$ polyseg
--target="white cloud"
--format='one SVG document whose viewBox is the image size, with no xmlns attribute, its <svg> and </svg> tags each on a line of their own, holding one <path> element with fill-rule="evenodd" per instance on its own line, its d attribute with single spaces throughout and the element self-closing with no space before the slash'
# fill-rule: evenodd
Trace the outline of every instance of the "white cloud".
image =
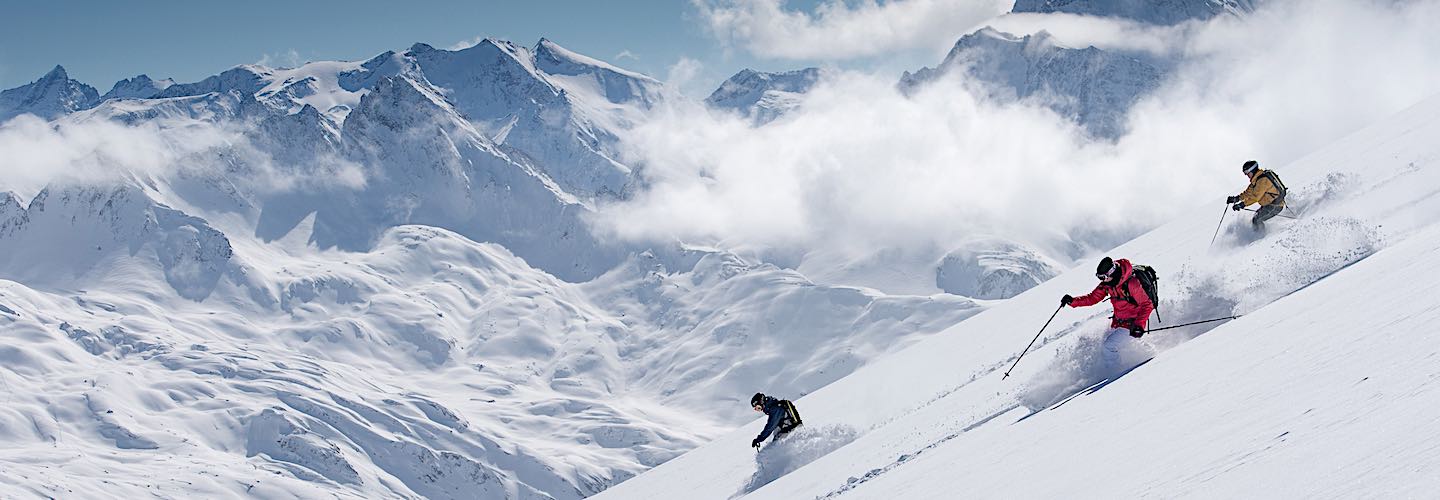
<svg viewBox="0 0 1440 500">
<path fill-rule="evenodd" d="M 639 60 L 639 57 L 629 50 L 623 50 L 614 56 L 614 59 L 618 61 L 626 59 L 635 60 Z"/>
<path fill-rule="evenodd" d="M 694 0 L 705 26 L 727 46 L 737 46 L 759 57 L 783 59 L 840 60 L 881 55 L 895 51 L 920 48 L 934 50 L 948 48 L 959 36 L 971 31 L 987 20 L 1005 12 L 1014 2 L 1003 0 L 894 0 L 881 3 L 874 0 L 861 0 L 848 4 L 839 0 L 823 0 L 812 13 L 785 9 L 783 0 Z"/>
<path fill-rule="evenodd" d="M 446 48 L 447 50 L 454 51 L 462 50 L 476 45 L 487 38 L 484 36 L 477 36 L 459 41 Z"/>
<path fill-rule="evenodd" d="M 698 60 L 683 56 L 667 69 L 665 81 L 670 88 L 679 90 L 683 95 L 692 96 L 706 96 L 710 90 L 700 78 L 706 67 Z"/>
<path fill-rule="evenodd" d="M 1166 56 L 1171 55 L 1182 49 L 1183 43 L 1193 31 L 1204 28 L 1204 23 L 1183 23 L 1171 26 L 1152 25 L 1121 18 L 1089 16 L 1059 13 L 1047 14 L 1021 13 L 1002 16 L 991 21 L 989 25 L 997 30 L 1021 36 L 1033 34 L 1042 30 L 1049 33 L 1066 46 L 1080 48 L 1091 46 L 1108 50 L 1126 50 Z"/>
<path fill-rule="evenodd" d="M 194 159 L 196 153 L 232 144 L 240 137 L 214 126 L 202 125 L 165 128 L 152 124 L 129 126 L 103 120 L 50 123 L 27 113 L 0 125 L 0 150 L 6 151 L 6 160 L 0 173 L 0 191 L 12 191 L 27 199 L 48 184 L 56 182 L 100 182 L 117 180 L 130 176 L 162 175 L 179 167 L 184 161 Z"/>
<path fill-rule="evenodd" d="M 1434 51 L 1429 20 L 1440 19 L 1440 0 L 1390 4 L 1275 0 L 1247 19 L 1220 18 L 1181 33 L 1163 49 L 1186 57 L 1159 91 L 1136 106 L 1130 117 L 1132 132 L 1115 143 L 1084 140 L 1072 124 L 1043 108 L 987 101 L 960 81 L 941 82 L 907 98 L 895 90 L 894 75 L 839 72 L 805 97 L 800 109 L 769 125 L 754 127 L 744 120 L 681 102 L 661 111 L 627 137 L 626 160 L 643 167 L 647 188 L 627 201 L 603 207 L 596 226 L 622 239 L 685 241 L 800 251 L 849 247 L 859 250 L 944 248 L 972 235 L 990 234 L 1035 242 L 1063 234 L 1080 235 L 1094 245 L 1116 244 L 1119 236 L 1154 226 L 1198 204 L 1216 202 L 1244 187 L 1237 167 L 1250 157 L 1278 167 L 1440 90 L 1440 51 Z"/>
<path fill-rule="evenodd" d="M 272 54 L 268 53 L 264 54 L 255 64 L 260 66 L 273 67 L 291 68 L 300 66 L 304 62 L 298 51 L 292 48 L 280 53 Z"/>
<path fill-rule="evenodd" d="M 367 181 L 363 168 L 346 160 L 325 155 L 313 158 L 304 165 L 277 165 L 271 157 L 250 142 L 241 123 L 219 124 L 191 119 L 163 119 L 128 125 L 102 119 L 61 119 L 51 123 L 27 113 L 0 124 L 0 151 L 5 151 L 5 161 L 0 163 L 0 192 L 12 192 L 22 199 L 28 200 L 49 184 L 104 183 L 136 179 L 167 178 L 178 172 L 227 172 L 235 181 L 261 193 L 325 189 L 356 189 L 364 187 Z M 238 167 L 245 174 L 235 174 Z"/>
</svg>

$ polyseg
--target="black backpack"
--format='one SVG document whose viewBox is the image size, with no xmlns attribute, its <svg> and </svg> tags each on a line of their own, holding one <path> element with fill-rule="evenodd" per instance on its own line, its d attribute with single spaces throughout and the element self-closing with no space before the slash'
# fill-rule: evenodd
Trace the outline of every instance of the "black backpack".
<svg viewBox="0 0 1440 500">
<path fill-rule="evenodd" d="M 1132 268 L 1132 278 L 1139 281 L 1144 291 L 1150 299 L 1158 314 L 1159 299 L 1157 293 L 1157 286 L 1158 276 L 1153 267 L 1146 265 L 1134 265 Z M 1127 295 L 1126 300 L 1133 304 L 1138 303 L 1131 297 Z"/>
<path fill-rule="evenodd" d="M 802 423 L 798 410 L 790 400 L 782 400 L 778 403 L 786 410 L 787 414 L 793 422 L 792 428 L 801 425 Z"/>
<path fill-rule="evenodd" d="M 1275 172 L 1270 170 L 1264 170 L 1260 175 L 1269 179 L 1278 191 L 1278 195 L 1277 198 L 1282 199 L 1284 198 L 1288 190 Z"/>
</svg>

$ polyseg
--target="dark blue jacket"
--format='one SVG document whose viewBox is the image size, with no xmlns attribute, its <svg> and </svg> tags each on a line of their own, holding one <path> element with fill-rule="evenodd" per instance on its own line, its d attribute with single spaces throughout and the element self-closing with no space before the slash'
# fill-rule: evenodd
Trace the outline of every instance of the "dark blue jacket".
<svg viewBox="0 0 1440 500">
<path fill-rule="evenodd" d="M 779 403 L 781 401 L 769 396 L 765 396 L 762 405 L 762 410 L 768 417 L 766 425 L 763 431 L 759 434 L 755 440 L 757 442 L 763 441 L 773 433 L 782 423 L 787 417 L 787 410 Z"/>
</svg>

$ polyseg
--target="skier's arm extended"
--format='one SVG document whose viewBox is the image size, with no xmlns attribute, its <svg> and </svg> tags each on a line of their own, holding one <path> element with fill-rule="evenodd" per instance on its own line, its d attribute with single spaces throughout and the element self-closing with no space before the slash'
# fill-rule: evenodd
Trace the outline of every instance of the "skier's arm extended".
<svg viewBox="0 0 1440 500">
<path fill-rule="evenodd" d="M 1106 298 L 1107 294 L 1104 284 L 1097 286 L 1093 291 L 1085 295 L 1075 297 L 1070 304 L 1071 307 L 1081 307 L 1090 306 L 1098 303 Z"/>
<path fill-rule="evenodd" d="M 782 411 L 777 411 L 768 414 L 768 420 L 764 429 L 755 439 L 752 443 L 758 443 L 763 441 L 772 434 L 772 433 L 780 424 L 784 417 L 785 413 Z"/>
</svg>

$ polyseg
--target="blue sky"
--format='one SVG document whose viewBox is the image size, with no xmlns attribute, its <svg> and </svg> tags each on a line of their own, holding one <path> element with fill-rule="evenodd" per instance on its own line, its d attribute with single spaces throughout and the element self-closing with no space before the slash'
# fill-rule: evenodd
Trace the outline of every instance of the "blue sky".
<svg viewBox="0 0 1440 500">
<path fill-rule="evenodd" d="M 735 71 L 748 67 L 764 70 L 796 69 L 819 61 L 759 58 L 743 50 L 727 50 L 708 30 L 700 10 L 688 0 L 520 1 L 472 1 L 450 0 L 408 3 L 367 0 L 346 2 L 318 1 L 179 2 L 154 0 L 127 1 L 17 2 L 7 6 L 0 22 L 0 89 L 24 85 L 61 63 L 72 77 L 106 92 L 115 81 L 144 73 L 156 78 L 170 77 L 180 81 L 195 81 L 238 64 L 263 62 L 276 67 L 312 60 L 358 60 L 421 41 L 442 48 L 488 35 L 530 45 L 543 36 L 578 52 L 664 79 L 669 69 L 683 57 L 699 61 L 701 69 L 691 85 L 697 89 L 714 87 Z M 786 9 L 813 9 L 817 0 L 785 1 Z"/>
</svg>

